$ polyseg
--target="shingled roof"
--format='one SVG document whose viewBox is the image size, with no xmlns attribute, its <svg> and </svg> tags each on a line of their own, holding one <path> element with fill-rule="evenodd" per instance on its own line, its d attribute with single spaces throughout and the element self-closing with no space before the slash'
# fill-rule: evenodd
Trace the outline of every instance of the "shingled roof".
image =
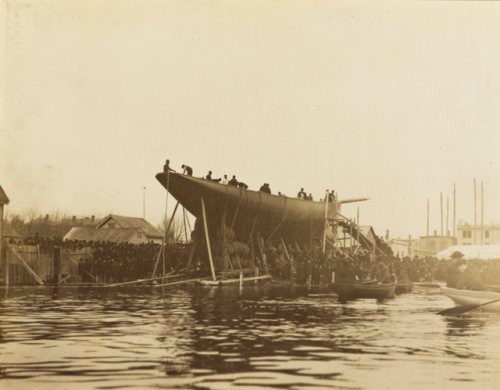
<svg viewBox="0 0 500 390">
<path fill-rule="evenodd" d="M 140 228 L 144 233 L 147 237 L 152 237 L 159 238 L 163 237 L 162 232 L 157 229 L 150 223 L 146 220 L 142 218 L 128 217 L 116 215 L 111 214 L 102 220 L 96 227 L 96 228 L 100 230 L 105 230 L 99 228 L 112 218 L 121 228 Z"/>
<path fill-rule="evenodd" d="M 4 223 L 2 227 L 3 233 L 3 237 L 14 238 L 21 238 L 23 237 L 12 228 L 6 224 Z"/>
<path fill-rule="evenodd" d="M 136 236 L 137 232 L 141 232 L 141 228 L 131 228 L 109 229 L 96 229 L 92 227 L 74 227 L 64 236 L 63 240 L 78 240 L 95 241 L 108 241 L 118 243 L 125 242 L 129 241 Z"/>
<path fill-rule="evenodd" d="M 9 199 L 3 189 L 1 185 L 0 186 L 0 205 L 3 204 L 7 204 L 9 203 Z"/>
</svg>

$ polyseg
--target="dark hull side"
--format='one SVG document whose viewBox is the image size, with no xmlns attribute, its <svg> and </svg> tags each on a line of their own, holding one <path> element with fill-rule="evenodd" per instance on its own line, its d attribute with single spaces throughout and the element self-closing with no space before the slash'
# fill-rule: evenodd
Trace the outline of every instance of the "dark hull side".
<svg viewBox="0 0 500 390">
<path fill-rule="evenodd" d="M 343 300 L 358 299 L 374 299 L 381 300 L 390 298 L 394 297 L 394 294 L 396 286 L 395 284 L 383 285 L 379 286 L 373 285 L 361 285 L 350 283 L 333 283 L 329 285 L 330 290 L 331 290 L 339 295 L 339 299 Z"/>
<path fill-rule="evenodd" d="M 325 217 L 325 202 L 306 201 L 298 199 L 278 196 L 257 191 L 247 190 L 185 175 L 174 173 L 158 173 L 156 178 L 180 204 L 198 219 L 202 217 L 201 197 L 204 201 L 209 230 L 220 226 L 224 215 L 226 227 L 231 227 L 235 232 L 235 241 L 248 242 L 251 233 L 261 233 L 264 238 L 269 237 L 272 233 L 275 238 L 282 236 L 301 242 L 309 242 L 311 238 L 319 238 L 323 232 Z M 328 217 L 332 219 L 336 218 L 337 212 L 336 203 L 328 203 Z"/>
</svg>

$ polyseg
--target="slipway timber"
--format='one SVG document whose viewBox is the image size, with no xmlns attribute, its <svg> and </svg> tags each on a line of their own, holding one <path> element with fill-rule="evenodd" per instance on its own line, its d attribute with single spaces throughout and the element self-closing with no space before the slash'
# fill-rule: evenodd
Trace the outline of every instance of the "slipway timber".
<svg viewBox="0 0 500 390">
<path fill-rule="evenodd" d="M 157 179 L 181 205 L 197 218 L 196 232 L 203 217 L 201 198 L 203 198 L 206 212 L 208 231 L 213 231 L 224 225 L 235 232 L 234 240 L 248 245 L 254 233 L 258 233 L 263 238 L 265 243 L 270 240 L 281 237 L 286 237 L 287 242 L 294 242 L 308 245 L 315 239 L 322 239 L 325 226 L 325 220 L 337 221 L 338 225 L 349 231 L 353 230 L 353 235 L 364 249 L 373 250 L 371 243 L 361 235 L 353 223 L 341 217 L 339 213 L 341 204 L 364 200 L 367 199 L 357 199 L 329 202 L 327 213 L 324 202 L 309 201 L 281 196 L 240 188 L 190 176 L 171 172 L 156 174 Z M 334 240 L 330 233 L 326 236 L 330 240 Z"/>
</svg>

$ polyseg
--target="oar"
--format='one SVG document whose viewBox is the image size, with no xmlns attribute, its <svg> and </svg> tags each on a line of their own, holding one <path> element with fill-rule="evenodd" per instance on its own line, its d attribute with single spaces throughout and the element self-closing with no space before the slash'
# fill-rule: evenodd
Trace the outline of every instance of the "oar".
<svg viewBox="0 0 500 390">
<path fill-rule="evenodd" d="M 442 315 L 459 315 L 485 305 L 500 301 L 500 299 L 495 300 L 480 304 L 472 304 L 455 307 L 438 312 L 437 314 Z"/>
<path fill-rule="evenodd" d="M 415 283 L 414 285 L 418 287 L 433 288 L 439 288 L 442 287 L 438 284 L 432 283 Z"/>
</svg>

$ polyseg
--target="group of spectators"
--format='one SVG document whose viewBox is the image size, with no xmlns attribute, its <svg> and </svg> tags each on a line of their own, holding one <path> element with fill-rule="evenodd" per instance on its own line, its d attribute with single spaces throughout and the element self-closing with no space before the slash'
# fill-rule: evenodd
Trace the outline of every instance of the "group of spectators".
<svg viewBox="0 0 500 390">
<path fill-rule="evenodd" d="M 416 282 L 446 281 L 449 286 L 457 288 L 480 289 L 487 285 L 500 285 L 500 260 L 482 260 L 478 259 L 466 261 L 462 259 L 439 260 L 434 257 L 407 256 L 401 259 L 395 256 L 387 255 L 378 255 L 376 263 L 371 253 L 363 250 L 359 251 L 355 254 L 344 254 L 339 251 L 335 252 L 328 252 L 325 256 L 320 249 L 307 249 L 302 251 L 289 245 L 286 252 L 280 243 L 275 247 L 268 248 L 266 252 L 268 265 L 274 277 L 289 281 L 293 272 L 294 282 L 298 284 L 306 284 L 310 275 L 312 284 L 319 284 L 322 276 L 325 283 L 338 282 L 361 282 L 375 280 L 386 282 L 387 275 L 396 275 L 399 284 L 410 284 Z M 383 267 L 387 268 L 384 278 L 379 277 Z M 287 259 L 292 258 L 292 263 Z M 334 272 L 334 280 L 331 279 Z"/>
<path fill-rule="evenodd" d="M 152 242 L 139 244 L 121 243 L 106 241 L 66 240 L 53 237 L 42 237 L 37 234 L 33 237 L 29 237 L 20 242 L 21 245 L 38 245 L 41 253 L 50 253 L 59 248 L 68 250 L 70 255 L 75 259 L 71 252 L 81 253 L 83 249 L 88 248 L 74 261 L 78 261 L 78 270 L 83 282 L 92 283 L 96 282 L 117 283 L 150 278 L 160 251 L 161 245 Z M 165 270 L 169 272 L 179 266 L 187 264 L 187 244 L 176 243 L 165 245 Z M 162 254 L 157 273 L 159 276 L 163 271 L 163 256 Z"/>
</svg>

